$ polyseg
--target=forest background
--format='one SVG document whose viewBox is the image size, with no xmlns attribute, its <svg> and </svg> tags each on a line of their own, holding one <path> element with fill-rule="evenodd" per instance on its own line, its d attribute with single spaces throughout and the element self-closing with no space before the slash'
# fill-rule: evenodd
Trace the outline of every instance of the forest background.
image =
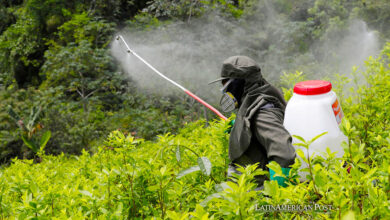
<svg viewBox="0 0 390 220">
<path fill-rule="evenodd" d="M 234 0 L 146 0 L 90 0 L 76 1 L 54 0 L 0 0 L 0 218 L 41 219 L 265 219 L 388 219 L 390 215 L 390 55 L 389 31 L 390 0 Z M 307 182 L 300 182 L 298 174 L 300 163 L 298 157 L 288 176 L 288 187 L 279 187 L 276 181 L 265 181 L 263 190 L 255 192 L 254 176 L 269 173 L 250 166 L 241 169 L 242 173 L 226 183 L 229 162 L 227 148 L 229 135 L 225 132 L 230 123 L 217 120 L 215 115 L 158 77 L 132 56 L 128 55 L 114 38 L 118 33 L 122 35 L 134 50 L 164 73 L 217 107 L 219 95 L 218 85 L 208 86 L 207 82 L 218 77 L 222 61 L 229 56 L 238 54 L 250 56 L 258 62 L 266 79 L 282 89 L 287 101 L 291 96 L 294 83 L 307 79 L 323 79 L 331 81 L 341 103 L 345 116 L 340 128 L 349 140 L 343 144 L 345 155 L 337 159 L 334 152 L 327 150 L 322 157 L 317 155 L 303 156 L 303 151 L 297 150 L 297 154 L 308 166 Z M 290 205 L 321 206 L 321 210 L 297 210 L 290 212 L 264 212 L 261 207 Z M 311 141 L 296 137 L 299 145 L 309 149 Z M 274 162 L 267 165 L 283 177 L 282 169 Z"/>
<path fill-rule="evenodd" d="M 250 56 L 261 64 L 266 78 L 280 87 L 291 88 L 293 79 L 288 77 L 304 77 L 308 79 L 333 79 L 335 73 L 339 73 L 336 84 L 345 81 L 341 74 L 352 72 L 352 65 L 362 65 L 368 55 L 378 55 L 389 35 L 390 2 L 369 0 L 312 0 L 308 1 L 226 0 L 201 1 L 193 0 L 96 0 L 90 1 L 40 0 L 11 1 L 0 0 L 0 164 L 9 163 L 11 158 L 35 158 L 41 140 L 47 139 L 45 154 L 78 154 L 85 149 L 93 152 L 102 140 L 112 131 L 118 129 L 144 139 L 155 139 L 157 134 L 174 133 L 186 123 L 203 118 L 211 119 L 215 116 L 196 103 L 167 84 L 161 84 L 156 80 L 144 81 L 153 75 L 144 68 L 120 59 L 119 49 L 112 42 L 118 32 L 124 34 L 141 54 L 193 91 L 214 104 L 219 97 L 215 87 L 206 86 L 208 80 L 218 77 L 221 62 L 229 55 L 242 54 Z M 181 69 L 167 69 L 162 63 Z M 364 46 L 365 50 L 355 50 Z M 286 80 L 280 81 L 281 75 Z"/>
</svg>

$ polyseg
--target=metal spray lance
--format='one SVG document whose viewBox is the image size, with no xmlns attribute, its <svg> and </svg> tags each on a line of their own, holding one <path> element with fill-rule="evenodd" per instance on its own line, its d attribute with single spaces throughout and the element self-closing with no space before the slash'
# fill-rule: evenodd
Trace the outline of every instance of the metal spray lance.
<svg viewBox="0 0 390 220">
<path fill-rule="evenodd" d="M 187 89 L 182 86 L 176 82 L 172 80 L 163 74 L 146 61 L 136 53 L 135 52 L 135 51 L 130 48 L 127 43 L 121 35 L 116 36 L 116 40 L 122 40 L 127 49 L 126 53 L 130 53 L 132 54 L 140 60 L 151 69 L 160 76 L 174 85 L 179 88 L 187 94 L 193 98 L 212 111 L 220 117 L 221 119 L 226 120 L 227 120 L 227 117 L 226 117 L 216 109 L 212 106 L 191 92 Z"/>
</svg>

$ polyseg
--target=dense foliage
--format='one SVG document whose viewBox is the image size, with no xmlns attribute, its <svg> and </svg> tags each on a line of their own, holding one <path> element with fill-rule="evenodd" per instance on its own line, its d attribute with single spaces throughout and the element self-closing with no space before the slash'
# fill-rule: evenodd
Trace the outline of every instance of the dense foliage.
<svg viewBox="0 0 390 220">
<path fill-rule="evenodd" d="M 242 26 L 251 26 L 255 17 L 265 21 L 243 37 L 248 55 L 257 60 L 279 60 L 283 57 L 283 61 L 268 65 L 276 72 L 296 72 L 272 80 L 281 86 L 287 100 L 293 95 L 291 89 L 295 82 L 318 77 L 312 67 L 333 57 L 334 50 L 318 53 L 317 46 L 342 35 L 349 23 L 357 19 L 363 20 L 372 29 L 376 30 L 382 44 L 388 40 L 389 33 L 390 5 L 388 0 L 297 0 L 208 0 L 204 1 L 184 0 L 89 0 L 85 1 L 45 0 L 0 0 L 0 165 L 0 218 L 40 219 L 87 218 L 121 218 L 218 219 L 305 218 L 387 219 L 390 215 L 390 136 L 389 132 L 390 74 L 390 45 L 386 44 L 380 57 L 367 59 L 365 70 L 356 68 L 348 75 L 328 75 L 340 99 L 346 118 L 341 129 L 350 139 L 345 145 L 346 155 L 341 159 L 351 165 L 349 173 L 330 151 L 324 158 L 309 158 L 315 164 L 308 182 L 300 184 L 296 175 L 299 165 L 295 164 L 290 177 L 290 187 L 280 189 L 275 182 L 266 182 L 264 191 L 254 192 L 253 176 L 263 172 L 251 166 L 242 170 L 244 174 L 236 177 L 234 182 L 226 182 L 228 134 L 224 133 L 227 123 L 214 121 L 207 128 L 205 118 L 213 118 L 205 113 L 205 109 L 183 95 L 163 96 L 143 93 L 109 54 L 109 45 L 115 32 L 122 29 L 129 30 L 146 31 L 175 22 L 185 25 L 200 17 L 210 14 Z M 331 205 L 332 209 L 327 212 L 306 211 L 292 212 L 264 212 L 258 207 L 281 205 Z M 337 73 L 337 65 L 324 66 L 324 72 Z M 295 66 L 295 60 L 304 60 L 305 66 Z M 271 164 L 274 170 L 278 171 L 277 164 Z"/>
<path fill-rule="evenodd" d="M 12 165 L 0 171 L 0 203 L 1 217 L 34 218 L 44 219 L 49 218 L 108 218 L 112 219 L 135 218 L 178 219 L 243 219 L 276 218 L 289 219 L 293 218 L 384 219 L 390 217 L 390 143 L 388 108 L 390 85 L 390 44 L 388 44 L 380 58 L 367 60 L 367 72 L 355 76 L 366 76 L 366 85 L 358 87 L 356 92 L 343 105 L 346 115 L 341 128 L 349 138 L 343 158 L 335 158 L 335 153 L 327 151 L 325 155 L 306 158 L 299 151 L 305 162 L 309 160 L 313 165 L 308 181 L 301 183 L 296 175 L 300 166 L 298 159 L 290 172 L 289 187 L 279 187 L 276 181 L 266 181 L 262 191 L 255 191 L 254 176 L 268 171 L 255 170 L 256 164 L 242 169 L 242 175 L 236 176 L 232 182 L 226 182 L 228 133 L 224 132 L 229 123 L 216 121 L 205 129 L 203 120 L 189 124 L 176 135 L 167 134 L 159 136 L 157 141 L 153 142 L 135 138 L 118 130 L 112 132 L 93 155 L 84 150 L 81 156 L 42 156 L 42 161 L 35 165 L 33 160 L 13 160 Z M 300 205 L 302 208 L 290 212 L 266 211 L 269 205 L 276 207 L 284 205 Z M 278 174 L 283 175 L 277 163 L 269 164 Z M 302 140 L 304 145 L 310 147 L 310 140 Z M 347 162 L 351 168 L 347 170 L 343 161 Z M 366 126 L 366 122 L 372 122 L 371 126 Z"/>
<path fill-rule="evenodd" d="M 154 94 L 142 94 L 127 77 L 109 53 L 108 46 L 115 31 L 122 28 L 145 30 L 174 21 L 189 22 L 198 17 L 209 14 L 217 14 L 228 21 L 237 21 L 243 25 L 251 23 L 251 19 L 255 16 L 269 22 L 251 33 L 250 37 L 251 45 L 247 54 L 258 60 L 275 59 L 271 57 L 263 57 L 269 54 L 276 54 L 281 57 L 287 57 L 283 65 L 272 66 L 276 71 L 280 71 L 301 53 L 306 53 L 315 41 L 339 34 L 345 27 L 349 20 L 356 18 L 362 19 L 385 37 L 388 33 L 389 6 L 383 1 L 326 1 L 322 0 L 304 1 L 290 1 L 282 0 L 270 2 L 265 0 L 233 1 L 228 0 L 208 1 L 177 0 L 173 1 L 164 0 L 142 1 L 127 0 L 93 1 L 34 0 L 16 1 L 0 1 L 0 95 L 1 99 L 0 126 L 0 162 L 7 162 L 14 156 L 32 158 L 34 154 L 22 140 L 23 128 L 17 124 L 33 122 L 30 138 L 38 140 L 47 131 L 51 131 L 51 137 L 46 147 L 46 153 L 80 153 L 82 149 L 90 149 L 113 129 L 120 128 L 128 132 L 137 132 L 136 136 L 151 139 L 156 135 L 169 131 L 173 133 L 186 122 L 204 117 L 203 109 L 180 96 L 159 97 Z M 320 57 L 313 53 L 306 59 L 311 60 L 308 68 L 328 56 Z M 29 115 L 33 109 L 40 109 L 39 117 L 33 120 Z M 17 121 L 9 113 L 10 109 L 20 117 Z M 288 70 L 295 70 L 296 66 L 290 65 Z M 261 51 L 254 54 L 250 51 Z"/>
</svg>

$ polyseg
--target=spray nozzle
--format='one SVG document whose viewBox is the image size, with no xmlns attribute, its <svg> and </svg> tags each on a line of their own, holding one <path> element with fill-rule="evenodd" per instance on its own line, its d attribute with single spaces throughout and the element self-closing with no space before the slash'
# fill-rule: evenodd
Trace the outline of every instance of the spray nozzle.
<svg viewBox="0 0 390 220">
<path fill-rule="evenodd" d="M 120 39 L 119 34 L 117 37 L 116 35 L 116 40 L 119 40 Z"/>
</svg>

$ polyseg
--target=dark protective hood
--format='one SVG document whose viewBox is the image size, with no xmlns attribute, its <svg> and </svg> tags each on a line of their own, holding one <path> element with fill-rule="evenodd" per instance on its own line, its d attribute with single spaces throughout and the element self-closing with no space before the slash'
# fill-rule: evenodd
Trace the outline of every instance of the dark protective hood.
<svg viewBox="0 0 390 220">
<path fill-rule="evenodd" d="M 221 74 L 222 79 L 223 78 L 245 79 L 244 91 L 242 98 L 242 103 L 239 108 L 233 128 L 230 136 L 229 147 L 229 158 L 233 161 L 242 155 L 248 148 L 252 137 L 251 124 L 252 119 L 261 108 L 267 104 L 273 104 L 274 108 L 284 111 L 286 103 L 280 91 L 265 80 L 262 76 L 260 67 L 251 58 L 244 56 L 235 56 L 227 58 L 223 63 Z"/>
<path fill-rule="evenodd" d="M 257 63 L 252 59 L 246 56 L 233 56 L 226 59 L 223 63 L 221 73 L 221 79 L 227 79 L 231 78 L 236 79 L 243 79 L 245 80 L 243 97 L 242 98 L 243 102 L 246 98 L 250 98 L 246 102 L 254 102 L 256 98 L 261 95 L 264 96 L 264 95 L 269 96 L 268 99 L 271 97 L 275 98 L 281 103 L 277 105 L 284 109 L 286 104 L 286 103 L 280 91 L 266 81 L 262 76 L 261 69 Z"/>
<path fill-rule="evenodd" d="M 223 63 L 221 73 L 221 77 L 210 82 L 208 83 L 210 84 L 227 79 L 233 78 L 236 79 L 244 79 L 249 82 L 252 81 L 258 81 L 262 79 L 260 67 L 257 65 L 255 61 L 248 57 L 244 56 L 234 56 L 227 58 Z"/>
<path fill-rule="evenodd" d="M 221 73 L 221 77 L 223 78 L 227 78 L 244 79 L 249 82 L 257 81 L 262 79 L 261 70 L 259 66 L 257 65 L 255 61 L 248 57 L 244 56 L 233 56 L 226 59 L 223 63 Z"/>
</svg>

